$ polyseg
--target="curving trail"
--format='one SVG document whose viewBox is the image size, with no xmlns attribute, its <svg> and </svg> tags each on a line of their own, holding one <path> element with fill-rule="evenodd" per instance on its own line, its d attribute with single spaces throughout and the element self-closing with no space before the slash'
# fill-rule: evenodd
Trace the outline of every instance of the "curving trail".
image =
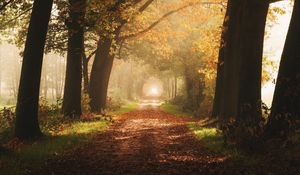
<svg viewBox="0 0 300 175">
<path fill-rule="evenodd" d="M 158 109 L 140 109 L 140 110 L 124 114 L 105 132 L 97 135 L 93 141 L 68 153 L 57 159 L 49 161 L 41 174 L 86 175 L 92 174 L 111 175 L 156 175 L 160 174 L 165 175 L 178 175 L 221 174 L 217 170 L 224 157 L 210 152 L 202 148 L 201 144 L 189 130 L 186 126 L 187 122 L 193 121 L 193 119 L 177 117 L 166 113 Z"/>
</svg>

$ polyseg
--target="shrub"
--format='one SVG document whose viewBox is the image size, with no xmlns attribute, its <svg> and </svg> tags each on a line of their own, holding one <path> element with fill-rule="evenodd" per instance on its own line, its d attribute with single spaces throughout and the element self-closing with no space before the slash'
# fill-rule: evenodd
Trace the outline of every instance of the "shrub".
<svg viewBox="0 0 300 175">
<path fill-rule="evenodd" d="M 62 99 L 58 99 L 56 100 L 56 104 L 49 104 L 49 102 L 43 97 L 41 97 L 39 101 L 39 117 L 42 118 L 52 115 L 58 115 L 60 113 L 62 104 Z"/>
<path fill-rule="evenodd" d="M 107 104 L 106 106 L 108 111 L 115 111 L 121 108 L 122 104 L 122 100 L 120 98 L 116 98 L 108 97 L 107 100 Z"/>
<path fill-rule="evenodd" d="M 81 101 L 82 111 L 83 113 L 87 114 L 91 113 L 90 102 L 91 100 L 88 93 L 82 93 Z"/>
<path fill-rule="evenodd" d="M 8 128 L 12 128 L 14 125 L 15 119 L 15 115 L 14 110 L 15 112 L 15 107 L 8 107 L 10 108 L 4 107 L 0 112 L 0 131 L 2 131 Z"/>
</svg>

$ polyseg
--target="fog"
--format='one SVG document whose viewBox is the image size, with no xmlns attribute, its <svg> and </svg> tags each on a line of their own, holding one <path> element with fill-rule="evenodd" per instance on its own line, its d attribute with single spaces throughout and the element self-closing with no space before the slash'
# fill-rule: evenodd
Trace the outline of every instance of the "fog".
<svg viewBox="0 0 300 175">
<path fill-rule="evenodd" d="M 181 100 L 195 96 L 199 99 L 204 106 L 211 106 L 212 101 L 216 69 L 215 63 L 217 59 L 218 52 L 220 28 L 222 24 L 224 12 L 219 10 L 220 6 L 196 6 L 178 12 L 161 21 L 159 24 L 149 31 L 137 37 L 127 40 L 118 48 L 111 75 L 108 92 L 108 97 L 118 101 L 137 100 L 150 96 L 154 96 L 164 100 Z M 280 2 L 272 4 L 272 8 L 277 7 L 283 7 L 287 12 L 283 14 L 276 14 L 277 19 L 272 21 L 268 21 L 266 32 L 264 54 L 268 61 L 273 62 L 271 67 L 269 63 L 263 66 L 269 76 L 263 84 L 262 94 L 264 103 L 270 106 L 272 99 L 274 88 L 274 84 L 277 74 L 278 65 L 282 50 L 292 9 L 291 3 L 286 2 Z M 0 101 L 1 105 L 15 105 L 18 89 L 18 83 L 19 81 L 23 47 L 19 48 L 14 44 L 9 44 L 3 35 L 0 47 Z M 40 97 L 48 100 L 49 102 L 54 103 L 63 97 L 64 81 L 66 65 L 66 54 L 49 53 L 44 56 L 41 84 Z M 165 5 L 160 8 L 151 9 L 143 16 L 149 19 L 141 28 L 150 24 L 163 14 L 167 12 L 170 6 Z M 201 89 L 200 95 L 196 92 L 198 87 Z M 89 65 L 89 71 L 91 70 L 92 60 Z M 191 92 L 187 91 L 189 87 Z M 202 13 L 199 14 L 200 9 Z"/>
</svg>

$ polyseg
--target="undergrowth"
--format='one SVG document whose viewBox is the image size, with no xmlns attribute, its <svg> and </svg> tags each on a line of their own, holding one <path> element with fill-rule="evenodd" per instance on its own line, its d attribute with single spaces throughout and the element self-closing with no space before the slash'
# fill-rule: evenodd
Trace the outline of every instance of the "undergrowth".
<svg viewBox="0 0 300 175">
<path fill-rule="evenodd" d="M 0 126 L 0 174 L 11 175 L 28 174 L 44 165 L 47 160 L 58 156 L 71 149 L 73 149 L 93 139 L 94 135 L 97 133 L 105 131 L 113 120 L 108 120 L 103 116 L 90 113 L 85 113 L 78 119 L 72 119 L 65 117 L 60 114 L 60 105 L 59 100 L 56 105 L 50 105 L 47 101 L 42 99 L 40 103 L 39 119 L 40 127 L 44 135 L 42 138 L 32 141 L 21 141 L 13 137 L 14 126 L 13 125 L 15 117 L 13 113 L 14 109 L 11 110 L 12 114 L 5 114 L 1 113 L 0 123 L 4 124 Z M 112 118 L 123 113 L 129 112 L 136 109 L 139 106 L 135 103 L 128 103 L 117 108 L 113 111 L 108 111 L 107 115 L 112 116 Z"/>
<path fill-rule="evenodd" d="M 163 103 L 160 107 L 162 110 L 173 115 L 178 116 L 189 117 L 193 116 L 193 113 L 191 112 L 186 112 L 182 110 L 182 108 L 176 105 L 174 105 L 168 102 L 164 102 L 166 103 Z"/>
<path fill-rule="evenodd" d="M 213 152 L 226 156 L 226 160 L 222 164 L 221 168 L 225 169 L 227 174 L 297 174 L 298 170 L 300 157 L 299 146 L 299 142 L 293 146 L 287 147 L 279 147 L 277 142 L 272 143 L 268 142 L 266 143 L 266 147 L 263 152 L 256 152 L 248 153 L 238 148 L 234 145 L 224 145 L 224 139 L 223 135 L 221 131 L 214 127 L 205 127 L 201 126 L 198 122 L 195 122 L 188 124 L 188 127 L 202 143 L 203 147 Z M 294 137 L 299 138 L 299 135 Z"/>
<path fill-rule="evenodd" d="M 17 139 L 13 139 L 3 145 L 0 156 L 1 160 L 0 165 L 0 174 L 17 174 L 23 174 L 30 173 L 32 169 L 36 169 L 43 165 L 46 160 L 55 156 L 58 156 L 63 153 L 63 152 L 76 147 L 92 139 L 95 133 L 98 133 L 103 131 L 109 126 L 109 122 L 101 120 L 96 119 L 89 121 L 79 119 L 75 121 L 72 121 L 58 117 L 57 119 L 49 120 L 46 124 L 44 123 L 41 128 L 45 136 L 38 140 L 34 141 L 22 142 Z"/>
</svg>

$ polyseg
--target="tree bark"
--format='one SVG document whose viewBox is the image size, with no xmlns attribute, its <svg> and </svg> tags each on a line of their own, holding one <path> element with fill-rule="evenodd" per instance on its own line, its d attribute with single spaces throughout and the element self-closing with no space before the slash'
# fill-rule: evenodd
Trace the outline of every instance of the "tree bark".
<svg viewBox="0 0 300 175">
<path fill-rule="evenodd" d="M 260 120 L 262 114 L 261 109 L 261 91 L 262 69 L 262 65 L 263 49 L 265 28 L 267 15 L 268 13 L 269 3 L 257 0 L 244 0 L 243 5 L 243 13 L 241 25 L 242 29 L 240 40 L 239 49 L 240 68 L 239 78 L 238 111 L 237 120 L 242 121 L 246 120 L 256 123 Z"/>
<path fill-rule="evenodd" d="M 174 80 L 174 98 L 178 97 L 177 96 L 177 77 L 175 75 Z"/>
<path fill-rule="evenodd" d="M 83 66 L 83 80 L 84 88 L 83 88 L 85 93 L 88 93 L 89 87 L 89 79 L 88 66 L 89 60 L 86 55 L 84 51 L 83 52 L 83 58 L 82 62 Z"/>
<path fill-rule="evenodd" d="M 170 78 L 168 77 L 166 81 L 166 86 L 169 100 L 170 99 L 172 99 L 171 95 L 170 82 Z"/>
<path fill-rule="evenodd" d="M 224 50 L 224 65 L 222 93 L 222 98 L 220 101 L 221 105 L 220 110 L 220 117 L 221 121 L 225 122 L 237 115 L 238 91 L 239 70 L 238 69 L 239 63 L 238 54 L 237 50 L 239 46 L 240 26 L 241 17 L 242 11 L 240 5 L 241 0 L 235 1 L 237 0 L 228 0 L 228 15 L 229 13 L 228 24 L 227 37 L 225 41 L 226 46 Z"/>
<path fill-rule="evenodd" d="M 43 59 L 43 55 L 45 43 L 52 6 L 54 0 L 35 0 L 33 6 L 27 37 L 25 45 L 24 55 L 22 65 L 21 77 L 19 86 L 19 90 L 17 104 L 16 113 L 15 136 L 22 139 L 28 139 L 36 137 L 41 136 L 41 133 L 38 122 L 38 106 L 40 87 L 42 65 Z"/>
<path fill-rule="evenodd" d="M 226 11 L 223 23 L 223 27 L 221 36 L 221 40 L 219 52 L 217 67 L 217 72 L 215 90 L 214 100 L 213 102 L 212 117 L 214 118 L 218 117 L 220 115 L 220 111 L 221 105 L 223 83 L 224 65 L 224 61 L 225 51 L 227 36 L 228 29 L 229 13 L 229 8 L 230 6 L 228 4 Z"/>
<path fill-rule="evenodd" d="M 89 90 L 90 95 L 91 103 L 90 101 L 91 110 L 94 112 L 101 112 L 102 109 L 105 109 L 106 105 L 107 93 L 108 86 L 110 75 L 112 68 L 113 65 L 114 55 L 110 55 L 110 51 L 112 44 L 112 39 L 110 38 L 106 38 L 102 40 L 100 39 L 98 43 L 98 46 L 94 61 L 91 72 L 90 83 L 90 92 Z"/>
<path fill-rule="evenodd" d="M 84 20 L 86 8 L 86 0 L 69 0 L 70 6 L 70 10 L 69 15 L 70 17 L 68 25 L 67 23 L 68 31 L 68 42 L 67 59 L 67 63 L 65 83 L 64 91 L 63 106 L 63 115 L 71 117 L 80 117 L 82 112 L 81 107 L 81 103 L 82 69 L 82 56 L 84 40 Z"/>
<path fill-rule="evenodd" d="M 230 118 L 241 120 L 248 118 L 252 119 L 261 117 L 261 77 L 262 57 L 264 34 L 266 18 L 269 4 L 266 2 L 262 2 L 258 0 L 241 0 L 237 1 L 229 0 L 227 12 L 229 14 L 228 29 L 225 35 L 225 47 L 221 54 L 224 54 L 224 62 L 223 82 L 223 88 L 221 94 L 222 94 L 220 111 L 221 120 L 227 120 Z"/>
<path fill-rule="evenodd" d="M 1 101 L 2 93 L 2 61 L 1 52 L 0 54 L 0 99 Z"/>
<path fill-rule="evenodd" d="M 279 136 L 281 135 L 290 129 L 289 123 L 300 116 L 300 58 L 299 50 L 300 46 L 300 0 L 295 0 L 294 8 L 288 32 L 282 56 L 274 94 L 270 118 L 267 128 L 267 134 L 270 136 Z"/>
<path fill-rule="evenodd" d="M 42 95 L 45 99 L 46 101 L 48 94 L 48 79 L 47 81 L 48 70 L 47 66 L 43 68 L 42 73 L 42 78 L 41 76 L 42 83 L 41 81 L 42 87 Z M 45 59 L 42 61 L 44 61 L 44 65 L 47 65 L 48 64 L 48 60 L 46 59 L 48 59 L 46 55 L 45 54 Z"/>
</svg>

